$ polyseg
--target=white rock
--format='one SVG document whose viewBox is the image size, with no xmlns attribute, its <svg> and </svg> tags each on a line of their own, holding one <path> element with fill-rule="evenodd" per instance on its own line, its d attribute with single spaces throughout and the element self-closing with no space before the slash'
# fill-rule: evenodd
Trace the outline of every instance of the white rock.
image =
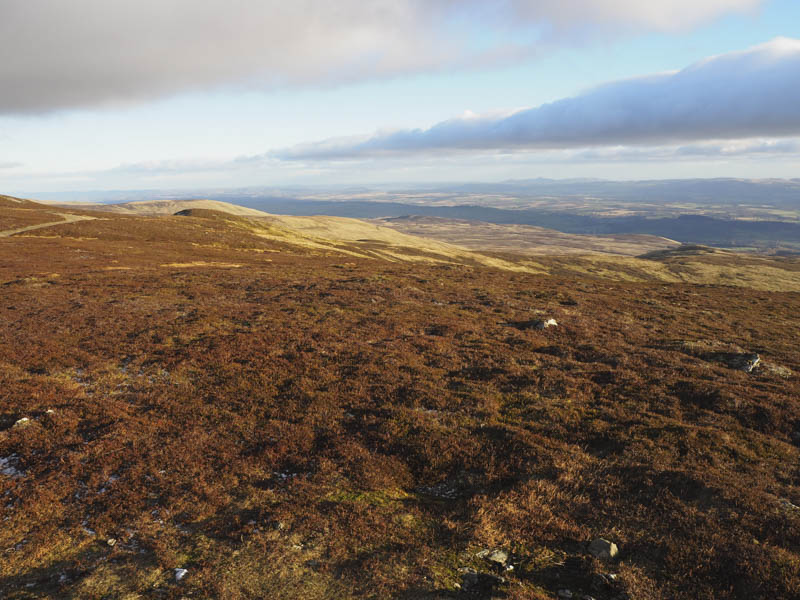
<svg viewBox="0 0 800 600">
<path fill-rule="evenodd" d="M 30 420 L 28 417 L 22 417 L 14 423 L 13 427 L 21 427 L 26 425 L 29 424 Z"/>
<path fill-rule="evenodd" d="M 183 568 L 176 568 L 174 571 L 176 581 L 180 581 L 185 577 L 188 572 L 188 570 Z"/>
</svg>

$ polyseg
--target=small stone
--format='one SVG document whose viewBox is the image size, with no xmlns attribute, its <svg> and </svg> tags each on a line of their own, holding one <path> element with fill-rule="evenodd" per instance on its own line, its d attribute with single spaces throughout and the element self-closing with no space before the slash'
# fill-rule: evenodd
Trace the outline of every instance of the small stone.
<svg viewBox="0 0 800 600">
<path fill-rule="evenodd" d="M 511 321 L 499 323 L 502 325 L 513 327 L 520 330 L 530 330 L 534 329 L 539 330 L 543 330 L 552 327 L 559 326 L 556 320 L 552 318 L 549 319 L 536 319 L 521 321 Z"/>
<path fill-rule="evenodd" d="M 572 599 L 574 595 L 573 594 L 571 590 L 567 589 L 560 589 L 557 593 L 558 597 L 567 600 Z"/>
<path fill-rule="evenodd" d="M 22 427 L 27 425 L 30 423 L 30 419 L 27 417 L 23 417 L 19 419 L 14 423 L 13 427 Z"/>
<path fill-rule="evenodd" d="M 492 551 L 485 556 L 486 560 L 499 566 L 504 567 L 508 564 L 509 557 L 508 553 L 502 550 L 496 550 L 498 549 Z"/>
<path fill-rule="evenodd" d="M 603 538 L 597 538 L 590 543 L 588 549 L 589 553 L 598 558 L 604 560 L 613 559 L 618 553 L 618 548 L 616 544 Z"/>
<path fill-rule="evenodd" d="M 177 568 L 174 570 L 174 574 L 176 582 L 180 581 L 187 575 L 188 571 L 187 569 L 181 568 Z"/>
<path fill-rule="evenodd" d="M 109 538 L 106 542 L 108 546 L 112 547 L 116 545 L 117 541 L 115 538 Z"/>
<path fill-rule="evenodd" d="M 581 598 L 581 600 L 594 600 L 596 599 L 592 596 L 588 595 L 583 595 Z"/>
<path fill-rule="evenodd" d="M 559 325 L 558 324 L 556 320 L 552 318 L 549 319 L 542 321 L 540 321 L 538 325 L 537 323 L 537 328 L 540 329 L 546 329 L 550 327 L 554 327 Z"/>
</svg>

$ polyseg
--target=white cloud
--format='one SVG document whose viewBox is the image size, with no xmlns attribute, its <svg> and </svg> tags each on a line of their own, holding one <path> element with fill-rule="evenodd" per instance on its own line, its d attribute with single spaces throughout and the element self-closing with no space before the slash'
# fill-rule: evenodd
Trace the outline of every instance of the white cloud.
<svg viewBox="0 0 800 600">
<path fill-rule="evenodd" d="M 560 29 L 567 29 L 576 25 L 603 23 L 617 27 L 623 26 L 640 27 L 664 31 L 674 31 L 688 28 L 728 12 L 752 10 L 762 3 L 757 0 L 679 0 L 657 1 L 633 0 L 552 0 L 548 1 L 526 0 L 510 0 L 516 15 L 530 21 L 550 23 Z"/>
<path fill-rule="evenodd" d="M 612 163 L 664 162 L 724 160 L 756 161 L 782 157 L 800 156 L 800 139 L 745 139 L 743 140 L 728 140 L 720 142 L 705 142 L 682 145 L 652 146 L 614 146 L 583 149 L 570 149 L 519 153 L 532 162 L 586 163 Z"/>
<path fill-rule="evenodd" d="M 126 163 L 103 172 L 107 174 L 123 174 L 149 176 L 179 173 L 180 174 L 227 170 L 234 166 L 234 161 L 219 159 L 206 159 L 197 158 L 193 159 L 181 159 L 153 160 L 134 163 Z"/>
<path fill-rule="evenodd" d="M 142 100 L 180 92 L 230 84 L 270 87 L 333 84 L 447 68 L 472 68 L 496 61 L 520 59 L 545 38 L 550 43 L 573 30 L 677 30 L 691 27 L 724 14 L 756 8 L 764 0 L 672 0 L 668 2 L 645 2 L 638 0 L 136 0 L 3 0 L 0 4 L 0 113 L 34 113 L 73 107 L 89 107 L 111 102 Z M 503 40 L 509 30 L 523 33 L 524 42 L 476 48 L 470 42 L 476 29 Z"/>
<path fill-rule="evenodd" d="M 535 108 L 520 110 L 508 116 L 461 117 L 439 123 L 428 129 L 402 130 L 365 137 L 326 140 L 277 151 L 272 155 L 287 160 L 322 160 L 441 151 L 544 149 L 637 144 L 660 144 L 759 137 L 783 137 L 800 134 L 800 40 L 780 38 L 743 51 L 711 57 L 680 71 L 609 83 L 572 98 L 567 98 Z"/>
</svg>

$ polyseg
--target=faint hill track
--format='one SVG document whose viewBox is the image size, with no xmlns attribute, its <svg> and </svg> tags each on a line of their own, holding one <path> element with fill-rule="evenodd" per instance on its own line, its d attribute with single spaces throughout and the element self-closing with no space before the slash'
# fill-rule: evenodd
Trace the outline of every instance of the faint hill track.
<svg viewBox="0 0 800 600">
<path fill-rule="evenodd" d="M 17 234 L 44 228 L 71 223 L 97 219 L 95 217 L 80 215 L 76 215 L 65 213 L 55 213 L 65 218 L 63 220 L 38 224 L 10 230 L 0 231 L 0 238 L 5 237 L 9 237 Z"/>
</svg>

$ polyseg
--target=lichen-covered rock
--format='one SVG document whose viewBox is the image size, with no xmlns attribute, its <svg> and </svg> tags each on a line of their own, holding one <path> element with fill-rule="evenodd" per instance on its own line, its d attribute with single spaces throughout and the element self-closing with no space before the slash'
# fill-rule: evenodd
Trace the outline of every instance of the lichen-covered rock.
<svg viewBox="0 0 800 600">
<path fill-rule="evenodd" d="M 501 567 L 506 567 L 508 563 L 509 559 L 508 553 L 502 550 L 496 549 L 490 552 L 485 556 L 485 560 L 489 562 L 497 565 Z"/>
</svg>

